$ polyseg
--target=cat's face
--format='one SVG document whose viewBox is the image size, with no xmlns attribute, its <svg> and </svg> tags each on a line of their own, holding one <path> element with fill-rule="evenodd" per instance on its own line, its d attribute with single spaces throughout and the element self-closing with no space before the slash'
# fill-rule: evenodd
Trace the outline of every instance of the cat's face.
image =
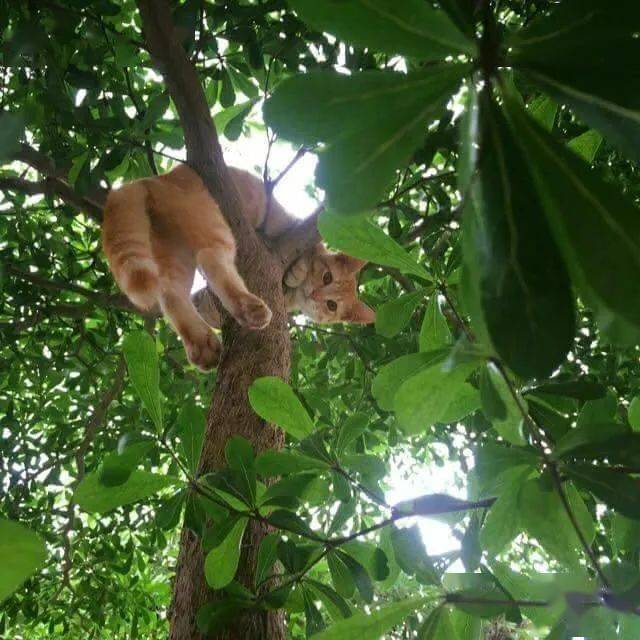
<svg viewBox="0 0 640 640">
<path fill-rule="evenodd" d="M 322 247 L 318 247 L 311 257 L 307 277 L 297 291 L 297 302 L 300 310 L 313 321 L 319 323 L 332 323 L 339 322 L 368 324 L 375 322 L 375 311 L 357 298 L 357 273 L 367 263 L 342 253 L 332 254 Z"/>
</svg>

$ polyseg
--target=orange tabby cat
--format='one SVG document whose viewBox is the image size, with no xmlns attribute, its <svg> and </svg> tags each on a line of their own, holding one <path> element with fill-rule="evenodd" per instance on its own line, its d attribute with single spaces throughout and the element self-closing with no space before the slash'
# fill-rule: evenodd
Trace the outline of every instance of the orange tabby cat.
<svg viewBox="0 0 640 640">
<path fill-rule="evenodd" d="M 241 325 L 258 331 L 269 324 L 272 314 L 267 305 L 248 290 L 235 265 L 236 246 L 233 236 L 220 210 L 197 174 L 186 165 L 180 165 L 169 173 L 128 183 L 109 194 L 105 207 L 102 234 L 104 250 L 117 283 L 133 303 L 142 310 L 150 310 L 157 302 L 183 341 L 189 361 L 206 372 L 217 364 L 221 348 L 219 341 L 208 325 L 219 327 L 219 315 L 211 305 L 200 315 L 191 301 L 190 294 L 196 267 L 200 270 L 222 304 Z M 314 321 L 370 323 L 375 319 L 374 311 L 357 299 L 356 274 L 365 263 L 344 254 L 328 252 L 322 244 L 318 244 L 291 267 L 284 277 L 287 310 L 300 310 Z M 262 181 L 245 171 L 229 168 L 240 194 L 245 214 L 254 226 L 270 237 L 276 237 L 293 225 L 294 219 L 273 199 L 265 222 L 266 198 Z"/>
</svg>

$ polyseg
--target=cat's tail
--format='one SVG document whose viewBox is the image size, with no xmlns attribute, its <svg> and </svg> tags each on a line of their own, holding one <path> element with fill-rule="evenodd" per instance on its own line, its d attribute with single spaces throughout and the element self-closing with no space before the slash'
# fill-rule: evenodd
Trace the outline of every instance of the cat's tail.
<svg viewBox="0 0 640 640">
<path fill-rule="evenodd" d="M 127 184 L 109 194 L 104 208 L 102 232 L 103 247 L 111 270 L 119 286 L 133 303 L 142 310 L 150 310 L 157 302 L 159 283 L 159 271 L 153 256 L 151 237 L 151 224 L 148 207 L 148 189 L 143 180 Z"/>
</svg>

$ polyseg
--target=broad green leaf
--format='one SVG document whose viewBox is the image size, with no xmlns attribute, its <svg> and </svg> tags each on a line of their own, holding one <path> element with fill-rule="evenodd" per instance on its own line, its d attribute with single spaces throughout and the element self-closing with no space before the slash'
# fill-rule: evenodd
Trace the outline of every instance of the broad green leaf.
<svg viewBox="0 0 640 640">
<path fill-rule="evenodd" d="M 451 342 L 451 333 L 439 303 L 438 295 L 434 293 L 431 297 L 426 308 L 419 336 L 419 350 L 422 352 L 433 350 L 444 347 Z"/>
<path fill-rule="evenodd" d="M 307 24 L 323 32 L 328 32 L 349 43 L 385 53 L 406 55 L 426 60 L 435 60 L 462 53 L 474 55 L 475 51 L 474 41 L 467 37 L 455 26 L 444 12 L 436 10 L 420 0 L 398 0 L 392 3 L 387 0 L 325 0 L 321 3 L 314 0 L 287 0 L 292 7 Z"/>
<path fill-rule="evenodd" d="M 306 471 L 322 471 L 328 469 L 330 465 L 322 460 L 291 451 L 284 450 L 280 451 L 269 450 L 264 452 L 257 457 L 255 463 L 256 470 L 263 476 L 274 476 L 278 475 L 298 473 Z"/>
<path fill-rule="evenodd" d="M 567 474 L 580 486 L 589 491 L 608 506 L 613 508 L 621 514 L 635 520 L 640 520 L 640 484 L 637 479 L 615 471 L 597 467 L 590 464 L 579 464 L 575 463 L 566 467 Z"/>
<path fill-rule="evenodd" d="M 249 113 L 258 100 L 258 98 L 254 97 L 244 102 L 236 104 L 220 111 L 213 118 L 215 127 L 219 135 L 224 133 L 228 138 L 229 136 L 228 130 L 232 128 L 230 124 L 239 118 L 244 119 Z"/>
<path fill-rule="evenodd" d="M 492 618 L 507 613 L 514 608 L 508 603 L 503 591 L 499 588 L 494 579 L 488 572 L 478 573 L 458 573 L 448 572 L 443 579 L 443 584 L 447 592 L 447 601 L 457 609 L 472 615 L 487 618 Z"/>
<path fill-rule="evenodd" d="M 382 409 L 393 410 L 395 396 L 402 383 L 423 370 L 432 366 L 437 362 L 442 363 L 447 354 L 448 350 L 439 350 L 434 352 L 418 353 L 403 356 L 382 367 L 372 384 L 372 392 L 376 400 Z"/>
<path fill-rule="evenodd" d="M 191 473 L 195 474 L 197 470 L 203 445 L 206 422 L 206 412 L 191 401 L 183 404 L 177 419 L 177 428 L 180 435 L 180 447 L 185 460 Z"/>
<path fill-rule="evenodd" d="M 187 491 L 181 490 L 170 498 L 157 510 L 155 522 L 160 529 L 167 530 L 173 529 L 178 525 L 181 513 L 187 497 Z"/>
<path fill-rule="evenodd" d="M 465 381 L 478 365 L 477 361 L 459 365 L 452 370 L 445 370 L 441 364 L 435 364 L 422 370 L 402 383 L 394 397 L 394 408 L 400 425 L 408 434 L 415 434 L 425 432 L 435 423 L 443 421 L 451 407 L 455 404 L 458 396 L 467 392 L 470 385 Z M 479 394 L 476 402 L 479 407 Z"/>
<path fill-rule="evenodd" d="M 610 422 L 605 424 L 589 423 L 571 430 L 558 441 L 554 446 L 553 455 L 556 458 L 570 457 L 576 453 L 580 456 L 580 450 L 587 446 L 595 446 L 597 451 L 599 445 L 613 438 L 616 438 L 630 433 L 629 429 L 624 425 L 619 423 Z"/>
<path fill-rule="evenodd" d="M 612 423 L 614 422 L 617 410 L 617 399 L 616 394 L 609 392 L 604 397 L 586 401 L 580 411 L 577 420 L 577 427 L 583 427 L 589 425 Z"/>
<path fill-rule="evenodd" d="M 373 208 L 384 197 L 396 170 L 408 162 L 414 150 L 419 147 L 429 124 L 443 113 L 449 100 L 470 68 L 466 65 L 446 64 L 404 75 L 392 72 L 361 72 L 349 76 L 330 71 L 313 72 L 288 78 L 279 85 L 264 107 L 265 122 L 282 136 L 293 142 L 314 146 L 321 142 L 325 143 L 316 172 L 316 183 L 327 192 L 327 209 L 343 212 L 361 212 Z"/>
<path fill-rule="evenodd" d="M 156 427 L 158 431 L 162 431 L 163 425 L 163 414 L 162 397 L 159 385 L 160 380 L 158 355 L 154 339 L 146 331 L 136 331 L 127 335 L 123 342 L 123 351 L 132 383 Z"/>
<path fill-rule="evenodd" d="M 128 478 L 144 456 L 155 446 L 155 442 L 147 438 L 130 438 L 125 436 L 119 440 L 117 452 L 107 454 L 103 459 L 99 472 L 99 480 L 101 484 L 108 486 L 116 486 L 124 483 Z"/>
<path fill-rule="evenodd" d="M 640 277 L 640 216 L 638 210 L 623 197 L 616 188 L 604 182 L 591 172 L 588 166 L 539 127 L 517 106 L 508 99 L 506 103 L 509 116 L 528 161 L 553 234 L 575 283 L 591 304 L 607 308 L 629 322 L 640 325 L 640 298 L 637 294 L 636 283 Z"/>
<path fill-rule="evenodd" d="M 203 633 L 214 633 L 231 625 L 242 613 L 242 607 L 238 601 L 230 598 L 204 604 L 198 611 L 196 615 L 196 624 L 199 630 Z"/>
<path fill-rule="evenodd" d="M 477 484 L 477 498 L 492 497 L 499 496 L 513 484 L 515 478 L 526 469 L 531 473 L 541 461 L 534 449 L 522 447 L 508 447 L 498 443 L 488 442 L 483 444 L 476 449 L 474 473 Z"/>
<path fill-rule="evenodd" d="M 630 425 L 635 432 L 640 432 L 640 396 L 636 396 L 631 402 L 628 408 L 628 420 Z"/>
<path fill-rule="evenodd" d="M 244 438 L 240 436 L 235 436 L 227 441 L 225 448 L 225 456 L 229 469 L 233 470 L 238 480 L 242 484 L 240 491 L 248 500 L 250 505 L 254 505 L 256 498 L 256 472 L 254 462 L 254 455 L 253 450 L 249 442 Z"/>
<path fill-rule="evenodd" d="M 346 600 L 330 587 L 316 580 L 306 578 L 305 585 L 314 591 L 327 609 L 333 620 L 339 620 L 350 617 L 352 614 L 351 610 Z"/>
<path fill-rule="evenodd" d="M 20 149 L 20 138 L 24 135 L 25 123 L 24 115 L 20 113 L 2 111 L 0 114 L 0 163 L 8 162 L 13 159 L 14 154 Z"/>
<path fill-rule="evenodd" d="M 480 385 L 479 383 L 483 411 L 486 417 L 489 421 L 496 420 L 505 420 L 507 417 L 507 407 L 505 402 L 497 390 L 492 379 L 492 376 L 489 370 L 490 367 L 495 369 L 494 363 L 488 363 L 486 368 L 483 369 L 480 376 Z"/>
<path fill-rule="evenodd" d="M 405 528 L 392 527 L 390 536 L 395 560 L 404 573 L 410 576 L 415 576 L 420 583 L 428 585 L 440 585 L 440 577 L 431 559 L 427 554 L 418 525 Z"/>
<path fill-rule="evenodd" d="M 547 131 L 551 131 L 553 129 L 558 109 L 558 104 L 547 96 L 539 96 L 528 106 L 528 110 L 532 117 L 536 119 Z"/>
<path fill-rule="evenodd" d="M 612 537 L 618 550 L 635 552 L 640 548 L 640 520 L 634 520 L 617 513 L 612 515 Z"/>
<path fill-rule="evenodd" d="M 370 576 L 366 568 L 357 560 L 347 553 L 340 550 L 336 550 L 336 554 L 347 568 L 360 595 L 363 600 L 368 603 L 372 602 L 374 594 L 374 587 Z"/>
<path fill-rule="evenodd" d="M 530 470 L 525 467 L 519 473 L 503 491 L 490 509 L 486 517 L 480 533 L 480 542 L 491 558 L 496 557 L 522 530 L 522 523 L 520 517 L 520 492 L 524 483 L 530 475 Z"/>
<path fill-rule="evenodd" d="M 352 598 L 355 591 L 355 583 L 352 575 L 344 560 L 339 554 L 332 552 L 327 556 L 327 560 L 332 582 L 335 589 L 341 596 L 348 599 Z"/>
<path fill-rule="evenodd" d="M 306 410 L 289 385 L 277 377 L 263 377 L 254 381 L 250 387 L 248 393 L 251 406 L 260 417 L 279 426 L 289 435 L 297 439 L 303 438 L 313 432 L 313 423 Z"/>
<path fill-rule="evenodd" d="M 377 332 L 387 338 L 392 338 L 403 330 L 409 323 L 416 309 L 424 297 L 424 291 L 414 291 L 400 296 L 385 303 L 381 306 L 377 308 L 376 313 L 375 327 Z"/>
<path fill-rule="evenodd" d="M 256 586 L 260 585 L 270 573 L 277 558 L 277 550 L 280 540 L 280 536 L 276 534 L 269 534 L 263 538 L 260 544 L 257 558 L 255 580 Z"/>
<path fill-rule="evenodd" d="M 473 38 L 475 35 L 475 23 L 476 19 L 475 14 L 477 7 L 474 0 L 440 0 L 439 5 L 449 16 L 462 32 Z"/>
<path fill-rule="evenodd" d="M 242 518 L 237 521 L 235 525 L 222 542 L 208 553 L 205 560 L 204 570 L 207 583 L 212 589 L 220 589 L 228 585 L 234 578 L 238 567 L 242 538 L 248 522 L 248 518 Z"/>
<path fill-rule="evenodd" d="M 373 609 L 370 613 L 364 612 L 357 612 L 351 617 L 336 623 L 314 636 L 315 640 L 344 640 L 348 638 L 355 640 L 373 640 L 381 637 L 398 624 L 402 623 L 405 619 L 423 608 L 432 598 L 428 597 L 419 597 L 402 600 Z"/>
<path fill-rule="evenodd" d="M 525 73 L 529 79 L 560 102 L 567 104 L 582 118 L 634 160 L 640 160 L 640 101 L 637 96 L 636 86 L 635 65 L 615 65 L 614 59 L 637 60 L 640 56 L 640 41 L 636 38 L 640 25 L 640 14 L 635 0 L 618 0 L 614 8 L 597 0 L 571 0 L 560 4 L 552 14 L 533 21 L 524 29 L 514 34 L 509 40 L 510 62 Z"/>
<path fill-rule="evenodd" d="M 452 624 L 450 611 L 446 607 L 441 606 L 437 608 L 428 616 L 418 632 L 417 640 L 460 640 Z"/>
<path fill-rule="evenodd" d="M 603 138 L 601 134 L 594 130 L 589 130 L 568 142 L 568 147 L 589 164 L 592 164 L 603 141 Z"/>
<path fill-rule="evenodd" d="M 364 433 L 367 429 L 369 422 L 369 417 L 365 414 L 359 412 L 348 417 L 341 426 L 336 439 L 335 446 L 335 450 L 338 456 L 345 451 L 347 447 Z"/>
<path fill-rule="evenodd" d="M 563 361 L 571 345 L 575 330 L 574 302 L 567 273 L 535 192 L 527 163 L 504 117 L 486 95 L 481 101 L 480 143 L 487 152 L 481 156 L 477 178 L 472 182 L 463 220 L 464 259 L 475 284 L 469 292 L 476 298 L 469 310 L 481 312 L 482 318 L 472 317 L 475 326 L 485 326 L 494 349 L 511 369 L 524 378 L 546 377 Z"/>
<path fill-rule="evenodd" d="M 23 582 L 37 570 L 45 561 L 47 557 L 47 551 L 45 543 L 40 536 L 15 521 L 0 518 L 0 603 L 4 600 L 21 586 Z"/>
<path fill-rule="evenodd" d="M 99 480 L 99 473 L 95 472 L 84 477 L 74 492 L 74 500 L 84 511 L 100 513 L 106 513 L 121 506 L 139 501 L 150 496 L 167 487 L 178 484 L 177 479 L 170 476 L 157 474 L 135 469 L 126 481 L 118 486 L 110 487 L 101 484 Z"/>
<path fill-rule="evenodd" d="M 318 224 L 319 230 L 323 238 L 331 247 L 344 252 L 352 256 L 378 264 L 397 268 L 404 272 L 410 273 L 428 279 L 428 273 L 408 252 L 389 236 L 375 223 L 367 216 L 362 215 L 352 216 L 345 216 L 332 211 L 321 213 Z"/>
<path fill-rule="evenodd" d="M 519 493 L 519 508 L 521 523 L 527 533 L 538 540 L 545 550 L 566 566 L 573 567 L 578 566 L 578 555 L 577 550 L 581 548 L 578 537 L 564 508 L 560 497 L 554 489 L 545 487 L 539 479 L 533 479 L 526 482 L 522 487 Z M 590 533 L 583 530 L 586 537 Z"/>
</svg>

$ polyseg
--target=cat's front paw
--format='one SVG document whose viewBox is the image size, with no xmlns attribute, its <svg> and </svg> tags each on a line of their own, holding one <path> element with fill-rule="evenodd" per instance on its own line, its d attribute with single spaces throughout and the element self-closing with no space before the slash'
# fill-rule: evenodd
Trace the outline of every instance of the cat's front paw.
<svg viewBox="0 0 640 640">
<path fill-rule="evenodd" d="M 307 262 L 305 259 L 301 258 L 294 263 L 285 274 L 284 278 L 284 282 L 287 287 L 294 289 L 300 286 L 307 278 L 309 267 Z"/>
<path fill-rule="evenodd" d="M 221 343 L 213 332 L 209 331 L 194 340 L 184 340 L 185 349 L 188 359 L 191 363 L 202 371 L 206 372 L 216 367 L 220 359 L 221 351 Z"/>
<path fill-rule="evenodd" d="M 252 330 L 259 330 L 265 328 L 270 323 L 272 316 L 272 312 L 262 299 L 250 293 L 243 296 L 237 301 L 234 316 L 238 323 Z"/>
</svg>

